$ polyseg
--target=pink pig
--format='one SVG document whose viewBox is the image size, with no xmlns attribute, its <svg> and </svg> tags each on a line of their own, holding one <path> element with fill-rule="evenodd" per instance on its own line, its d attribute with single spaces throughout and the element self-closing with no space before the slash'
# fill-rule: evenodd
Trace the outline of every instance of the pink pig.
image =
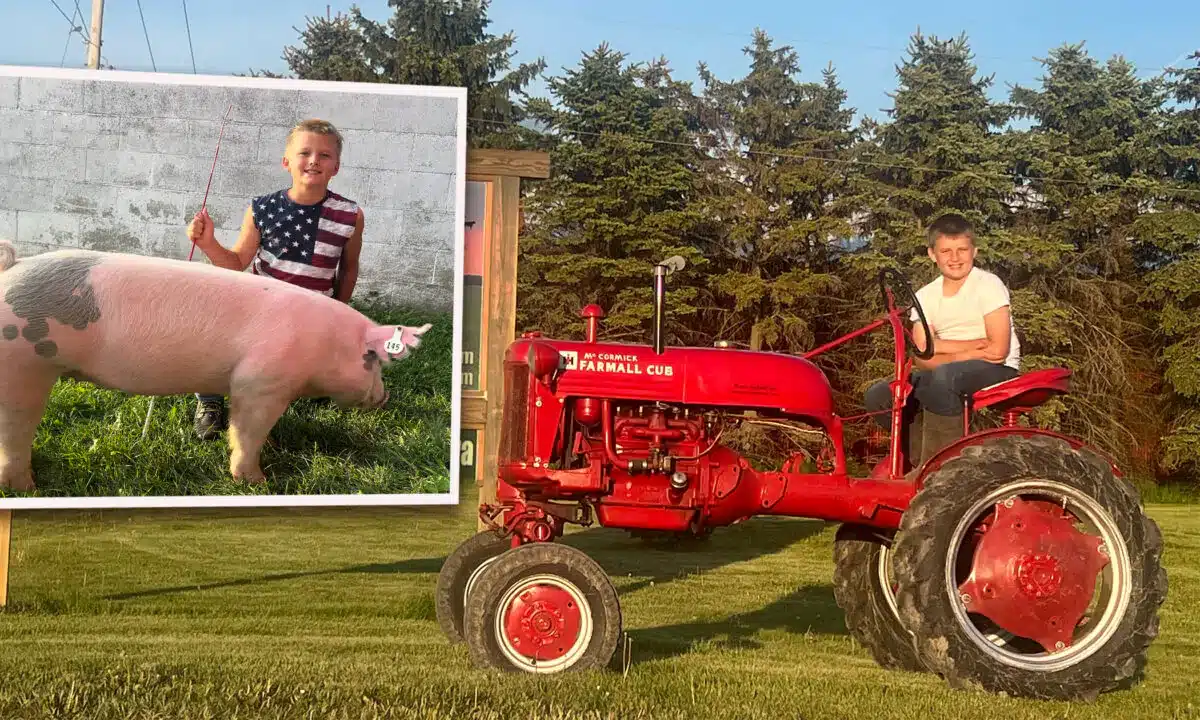
<svg viewBox="0 0 1200 720">
<path fill-rule="evenodd" d="M 12 245 L 0 239 L 0 486 L 32 491 L 31 445 L 51 391 L 59 376 L 88 381 L 102 387 L 140 395 L 223 394 L 230 396 L 230 471 L 234 477 L 251 482 L 264 482 L 259 456 L 267 436 L 290 403 L 298 397 L 329 397 L 342 408 L 378 409 L 389 400 L 381 375 L 382 364 L 407 356 L 430 327 L 381 326 L 342 302 L 277 280 L 196 263 L 136 255 L 74 250 L 48 252 L 18 261 Z"/>
</svg>

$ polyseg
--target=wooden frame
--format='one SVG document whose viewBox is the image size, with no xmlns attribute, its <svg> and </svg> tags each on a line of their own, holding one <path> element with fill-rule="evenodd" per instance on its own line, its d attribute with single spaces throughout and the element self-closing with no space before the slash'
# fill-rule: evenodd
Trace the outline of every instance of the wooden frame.
<svg viewBox="0 0 1200 720">
<path fill-rule="evenodd" d="M 544 179 L 549 177 L 549 155 L 541 152 L 470 149 L 467 160 L 468 203 L 474 195 L 470 184 L 479 183 L 484 186 L 484 208 L 467 207 L 467 220 L 481 214 L 484 224 L 478 259 L 471 257 L 473 248 L 468 247 L 465 269 L 480 268 L 482 289 L 478 308 L 471 308 L 469 299 L 464 304 L 464 366 L 478 369 L 478 384 L 464 381 L 462 405 L 462 434 L 460 438 L 461 478 L 474 477 L 481 503 L 494 500 L 496 490 L 497 463 L 495 443 L 502 420 L 503 358 L 506 348 L 515 338 L 518 238 L 520 226 L 520 184 L 522 179 Z M 467 319 L 478 312 L 478 331 Z M 469 352 L 478 352 L 477 358 L 468 357 Z"/>
</svg>

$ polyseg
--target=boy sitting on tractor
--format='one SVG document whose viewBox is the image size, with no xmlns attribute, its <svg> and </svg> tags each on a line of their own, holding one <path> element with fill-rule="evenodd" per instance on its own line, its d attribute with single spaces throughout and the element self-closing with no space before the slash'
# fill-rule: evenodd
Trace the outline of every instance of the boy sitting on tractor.
<svg viewBox="0 0 1200 720">
<path fill-rule="evenodd" d="M 928 253 L 941 275 L 915 293 L 934 338 L 934 357 L 928 360 L 914 359 L 915 370 L 909 375 L 913 389 L 904 410 L 902 449 L 914 468 L 926 462 L 934 453 L 962 435 L 964 398 L 986 387 L 1019 376 L 1021 348 L 1011 319 L 1009 290 L 996 275 L 973 265 L 977 252 L 973 227 L 965 217 L 951 213 L 940 216 L 927 230 Z M 890 379 L 874 383 L 864 396 L 869 412 L 888 412 L 892 405 Z M 914 310 L 913 341 L 924 350 L 926 338 Z M 885 413 L 874 417 L 887 430 L 890 426 L 890 418 Z"/>
</svg>

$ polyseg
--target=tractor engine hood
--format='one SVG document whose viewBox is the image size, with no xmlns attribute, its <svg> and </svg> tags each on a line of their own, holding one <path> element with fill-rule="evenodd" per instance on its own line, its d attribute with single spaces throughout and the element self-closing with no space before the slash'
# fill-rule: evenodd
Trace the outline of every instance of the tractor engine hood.
<svg viewBox="0 0 1200 720">
<path fill-rule="evenodd" d="M 831 386 L 823 372 L 812 362 L 792 355 L 712 347 L 670 347 L 657 354 L 652 347 L 644 345 L 547 339 L 533 335 L 516 340 L 508 348 L 505 362 L 530 365 L 530 371 L 548 382 L 557 397 L 593 397 L 714 407 L 718 406 L 756 408 L 821 419 L 831 418 L 834 408 Z"/>
</svg>

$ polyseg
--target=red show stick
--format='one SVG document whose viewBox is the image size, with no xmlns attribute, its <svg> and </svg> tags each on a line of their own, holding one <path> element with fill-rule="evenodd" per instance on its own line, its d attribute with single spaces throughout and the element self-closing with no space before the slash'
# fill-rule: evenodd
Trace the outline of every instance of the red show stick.
<svg viewBox="0 0 1200 720">
<path fill-rule="evenodd" d="M 228 120 L 229 114 L 232 109 L 232 104 L 230 104 L 222 124 L 214 157 L 202 205 L 201 212 L 206 209 L 206 204 L 214 173 L 220 146 L 223 137 L 223 133 Z M 191 250 L 187 261 L 191 262 L 196 245 L 195 241 L 193 241 Z"/>
</svg>

